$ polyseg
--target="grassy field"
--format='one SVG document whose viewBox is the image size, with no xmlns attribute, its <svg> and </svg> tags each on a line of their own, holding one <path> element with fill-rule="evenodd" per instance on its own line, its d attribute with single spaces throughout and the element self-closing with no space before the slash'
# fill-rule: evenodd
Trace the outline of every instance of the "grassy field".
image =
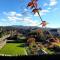
<svg viewBox="0 0 60 60">
<path fill-rule="evenodd" d="M 16 55 L 27 55 L 27 53 L 25 47 L 24 48 L 22 43 L 8 43 L 0 50 L 0 54 L 7 54 L 15 56 Z"/>
</svg>

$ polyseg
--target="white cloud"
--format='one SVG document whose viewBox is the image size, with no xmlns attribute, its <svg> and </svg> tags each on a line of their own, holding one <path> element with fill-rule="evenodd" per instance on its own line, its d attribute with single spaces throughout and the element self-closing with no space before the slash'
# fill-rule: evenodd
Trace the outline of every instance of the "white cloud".
<svg viewBox="0 0 60 60">
<path fill-rule="evenodd" d="M 19 17 L 23 15 L 18 13 L 17 13 L 13 11 L 11 12 L 3 12 L 4 15 L 15 17 L 13 16 L 19 16 Z"/>
<path fill-rule="evenodd" d="M 49 7 L 47 9 L 49 10 L 53 8 Z"/>
<path fill-rule="evenodd" d="M 55 11 L 59 9 L 60 8 L 54 8 L 53 11 Z"/>
<path fill-rule="evenodd" d="M 22 16 L 22 14 L 16 14 L 16 16 Z"/>
<path fill-rule="evenodd" d="M 57 0 L 50 0 L 50 2 L 49 6 L 55 6 L 57 4 Z"/>
<path fill-rule="evenodd" d="M 9 16 L 7 18 L 10 20 L 16 20 L 18 18 Z"/>
<path fill-rule="evenodd" d="M 25 7 L 24 11 L 28 11 Z"/>
<path fill-rule="evenodd" d="M 25 17 L 23 21 L 24 22 L 31 26 L 36 26 L 37 24 L 37 22 L 32 20 L 30 17 Z"/>
<path fill-rule="evenodd" d="M 47 4 L 49 3 L 44 3 L 43 5 L 44 7 L 49 5 Z"/>
<path fill-rule="evenodd" d="M 40 13 L 41 17 L 42 16 L 49 12 L 49 10 L 41 10 Z M 35 16 L 39 16 L 38 13 L 35 13 L 34 17 Z"/>
<path fill-rule="evenodd" d="M 53 7 L 59 2 L 56 0 L 49 0 L 49 5 L 48 3 L 44 3 L 43 5 L 44 7 L 48 6 L 47 10 L 42 10 L 42 13 L 41 14 L 43 15 L 48 12 L 53 8 L 51 7 Z M 44 13 L 43 14 L 43 12 L 44 12 Z"/>
<path fill-rule="evenodd" d="M 7 20 L 12 23 L 14 24 L 14 23 L 18 22 L 22 23 L 20 22 L 26 23 L 27 26 L 27 24 L 31 26 L 36 26 L 37 24 L 37 22 L 32 20 L 31 17 L 27 16 L 28 17 L 23 17 L 23 15 L 16 12 L 4 12 L 2 13 L 6 16 L 6 20 Z M 20 16 L 20 17 L 19 18 L 19 16 Z M 3 18 L 3 20 L 4 20 L 4 19 Z"/>
<path fill-rule="evenodd" d="M 13 11 L 9 12 L 3 12 L 4 16 L 5 14 L 6 19 L 8 19 L 9 21 L 13 21 L 16 22 L 14 21 L 21 19 L 18 17 L 23 17 L 21 16 L 23 15 L 16 12 Z"/>
<path fill-rule="evenodd" d="M 45 13 L 49 12 L 49 10 L 42 10 L 41 12 Z"/>
</svg>

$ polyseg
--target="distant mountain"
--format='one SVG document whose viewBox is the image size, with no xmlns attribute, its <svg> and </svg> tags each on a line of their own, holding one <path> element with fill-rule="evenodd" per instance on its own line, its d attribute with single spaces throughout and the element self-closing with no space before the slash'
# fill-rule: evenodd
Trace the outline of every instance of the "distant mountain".
<svg viewBox="0 0 60 60">
<path fill-rule="evenodd" d="M 60 28 L 45 28 L 34 26 L 27 26 L 17 25 L 14 25 L 10 26 L 0 26 L 0 28 L 5 28 L 9 29 L 13 28 L 18 29 L 26 29 L 24 30 L 29 29 L 33 29 L 31 30 L 40 29 L 48 30 L 53 29 L 58 29 L 60 32 Z"/>
<path fill-rule="evenodd" d="M 31 29 L 38 28 L 40 27 L 34 26 L 25 26 L 13 25 L 12 27 L 23 29 Z"/>
</svg>

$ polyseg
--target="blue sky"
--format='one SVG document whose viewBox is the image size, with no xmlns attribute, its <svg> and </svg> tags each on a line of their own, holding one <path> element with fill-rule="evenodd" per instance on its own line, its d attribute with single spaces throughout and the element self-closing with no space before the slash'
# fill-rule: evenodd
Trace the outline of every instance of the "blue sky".
<svg viewBox="0 0 60 60">
<path fill-rule="evenodd" d="M 33 11 L 31 9 L 26 7 L 28 3 L 30 0 L 0 0 L 0 26 L 8 26 L 9 24 L 9 26 L 13 25 L 17 25 L 30 26 L 39 26 L 42 27 L 39 25 L 41 22 L 37 14 L 34 15 L 31 11 Z M 43 20 L 47 21 L 49 24 L 45 27 L 59 28 L 60 28 L 60 19 L 59 21 L 60 17 L 60 0 L 38 0 L 38 7 L 41 7 L 42 9 L 42 11 L 40 11 L 41 16 Z"/>
</svg>

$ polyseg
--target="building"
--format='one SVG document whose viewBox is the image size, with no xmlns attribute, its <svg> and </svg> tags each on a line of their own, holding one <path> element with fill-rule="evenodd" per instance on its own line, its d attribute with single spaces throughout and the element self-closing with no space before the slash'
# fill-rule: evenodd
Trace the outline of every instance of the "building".
<svg viewBox="0 0 60 60">
<path fill-rule="evenodd" d="M 48 30 L 50 31 L 52 35 L 56 36 L 60 36 L 60 30 L 58 29 L 50 29 L 52 30 Z"/>
</svg>

